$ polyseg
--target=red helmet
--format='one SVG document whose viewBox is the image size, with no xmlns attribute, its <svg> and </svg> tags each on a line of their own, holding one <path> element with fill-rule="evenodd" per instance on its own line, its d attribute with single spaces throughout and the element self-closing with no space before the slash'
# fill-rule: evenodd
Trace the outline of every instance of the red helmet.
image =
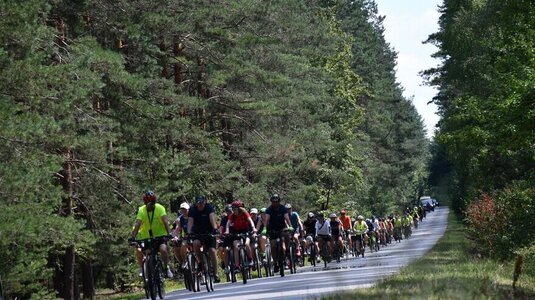
<svg viewBox="0 0 535 300">
<path fill-rule="evenodd" d="M 150 202 L 156 202 L 156 196 L 154 192 L 150 190 L 146 192 L 145 193 L 143 196 L 143 200 L 145 204 L 149 203 Z"/>
<path fill-rule="evenodd" d="M 235 200 L 237 201 L 233 201 L 231 204 L 232 208 L 239 208 L 244 206 L 243 202 L 239 200 Z"/>
</svg>

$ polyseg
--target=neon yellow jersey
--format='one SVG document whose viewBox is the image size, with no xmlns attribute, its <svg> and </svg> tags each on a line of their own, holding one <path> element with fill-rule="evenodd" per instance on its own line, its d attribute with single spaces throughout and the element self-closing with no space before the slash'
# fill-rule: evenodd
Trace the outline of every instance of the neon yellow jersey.
<svg viewBox="0 0 535 300">
<path fill-rule="evenodd" d="M 137 215 L 136 220 L 141 220 L 142 222 L 139 232 L 138 236 L 142 239 L 146 239 L 150 237 L 149 231 L 152 227 L 153 237 L 157 237 L 166 236 L 167 234 L 166 228 L 161 219 L 161 217 L 166 216 L 166 211 L 164 207 L 156 202 L 154 212 L 148 212 L 146 205 L 140 207 Z"/>
<path fill-rule="evenodd" d="M 353 227 L 358 235 L 359 234 L 365 233 L 368 228 L 367 229 L 367 225 L 363 220 L 360 224 L 357 220 L 354 225 Z"/>
</svg>

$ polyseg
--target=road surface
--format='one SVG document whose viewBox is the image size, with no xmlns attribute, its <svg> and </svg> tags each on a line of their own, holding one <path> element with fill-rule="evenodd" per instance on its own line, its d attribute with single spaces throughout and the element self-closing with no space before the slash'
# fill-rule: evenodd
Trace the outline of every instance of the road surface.
<svg viewBox="0 0 535 300">
<path fill-rule="evenodd" d="M 404 240 L 400 243 L 394 242 L 386 247 L 381 248 L 379 252 L 369 253 L 369 247 L 364 258 L 354 258 L 344 259 L 339 263 L 331 262 L 325 270 L 322 263 L 315 267 L 306 267 L 298 269 L 297 274 L 290 275 L 288 271 L 283 278 L 279 276 L 267 278 L 249 280 L 245 285 L 239 281 L 233 284 L 229 283 L 216 284 L 213 292 L 209 293 L 203 288 L 201 292 L 193 293 L 185 290 L 169 293 L 165 298 L 169 300 L 196 299 L 216 300 L 229 299 L 233 300 L 264 299 L 317 299 L 328 294 L 359 288 L 369 287 L 388 276 L 397 273 L 400 269 L 416 259 L 422 257 L 443 235 L 447 226 L 447 216 L 449 211 L 447 207 L 438 207 L 434 212 L 428 213 L 427 217 L 414 232 L 409 240 Z"/>
</svg>

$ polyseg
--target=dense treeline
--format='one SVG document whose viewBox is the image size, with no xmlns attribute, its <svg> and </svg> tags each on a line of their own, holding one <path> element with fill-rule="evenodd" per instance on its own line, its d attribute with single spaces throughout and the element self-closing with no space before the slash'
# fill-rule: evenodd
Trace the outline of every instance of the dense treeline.
<svg viewBox="0 0 535 300">
<path fill-rule="evenodd" d="M 421 119 L 394 79 L 395 53 L 383 39 L 382 21 L 373 0 L 347 1 L 294 0 L 276 1 L 245 0 L 237 1 L 200 1 L 10 0 L 0 2 L 0 157 L 0 205 L 0 274 L 6 296 L 39 299 L 59 296 L 69 299 L 93 295 L 96 287 L 126 289 L 135 277 L 132 251 L 126 242 L 143 189 L 152 188 L 169 211 L 198 194 L 205 194 L 218 208 L 235 197 L 252 206 L 265 206 L 270 193 L 277 192 L 301 211 L 347 208 L 355 212 L 384 214 L 414 201 L 425 190 L 427 143 Z"/>
<path fill-rule="evenodd" d="M 434 157 L 431 178 L 436 182 L 447 177 L 455 209 L 465 213 L 473 231 L 473 237 L 483 252 L 502 258 L 509 258 L 520 248 L 534 243 L 535 237 L 535 224 L 532 220 L 535 210 L 535 54 L 535 3 L 531 1 L 498 1 L 446 0 L 441 8 L 440 31 L 430 37 L 429 41 L 441 48 L 435 55 L 444 61 L 440 67 L 425 72 L 431 83 L 439 87 L 439 95 L 433 100 L 440 108 L 441 119 L 437 136 L 437 144 L 433 146 Z"/>
</svg>

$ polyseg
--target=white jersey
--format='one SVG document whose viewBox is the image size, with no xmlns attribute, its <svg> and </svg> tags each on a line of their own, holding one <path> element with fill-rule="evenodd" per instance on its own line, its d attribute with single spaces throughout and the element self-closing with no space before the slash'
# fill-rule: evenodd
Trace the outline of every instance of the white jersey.
<svg viewBox="0 0 535 300">
<path fill-rule="evenodd" d="M 330 235 L 331 233 L 331 231 L 330 222 L 325 220 L 323 224 L 320 224 L 319 219 L 316 223 L 315 227 L 316 231 L 316 236 L 319 235 Z"/>
</svg>

